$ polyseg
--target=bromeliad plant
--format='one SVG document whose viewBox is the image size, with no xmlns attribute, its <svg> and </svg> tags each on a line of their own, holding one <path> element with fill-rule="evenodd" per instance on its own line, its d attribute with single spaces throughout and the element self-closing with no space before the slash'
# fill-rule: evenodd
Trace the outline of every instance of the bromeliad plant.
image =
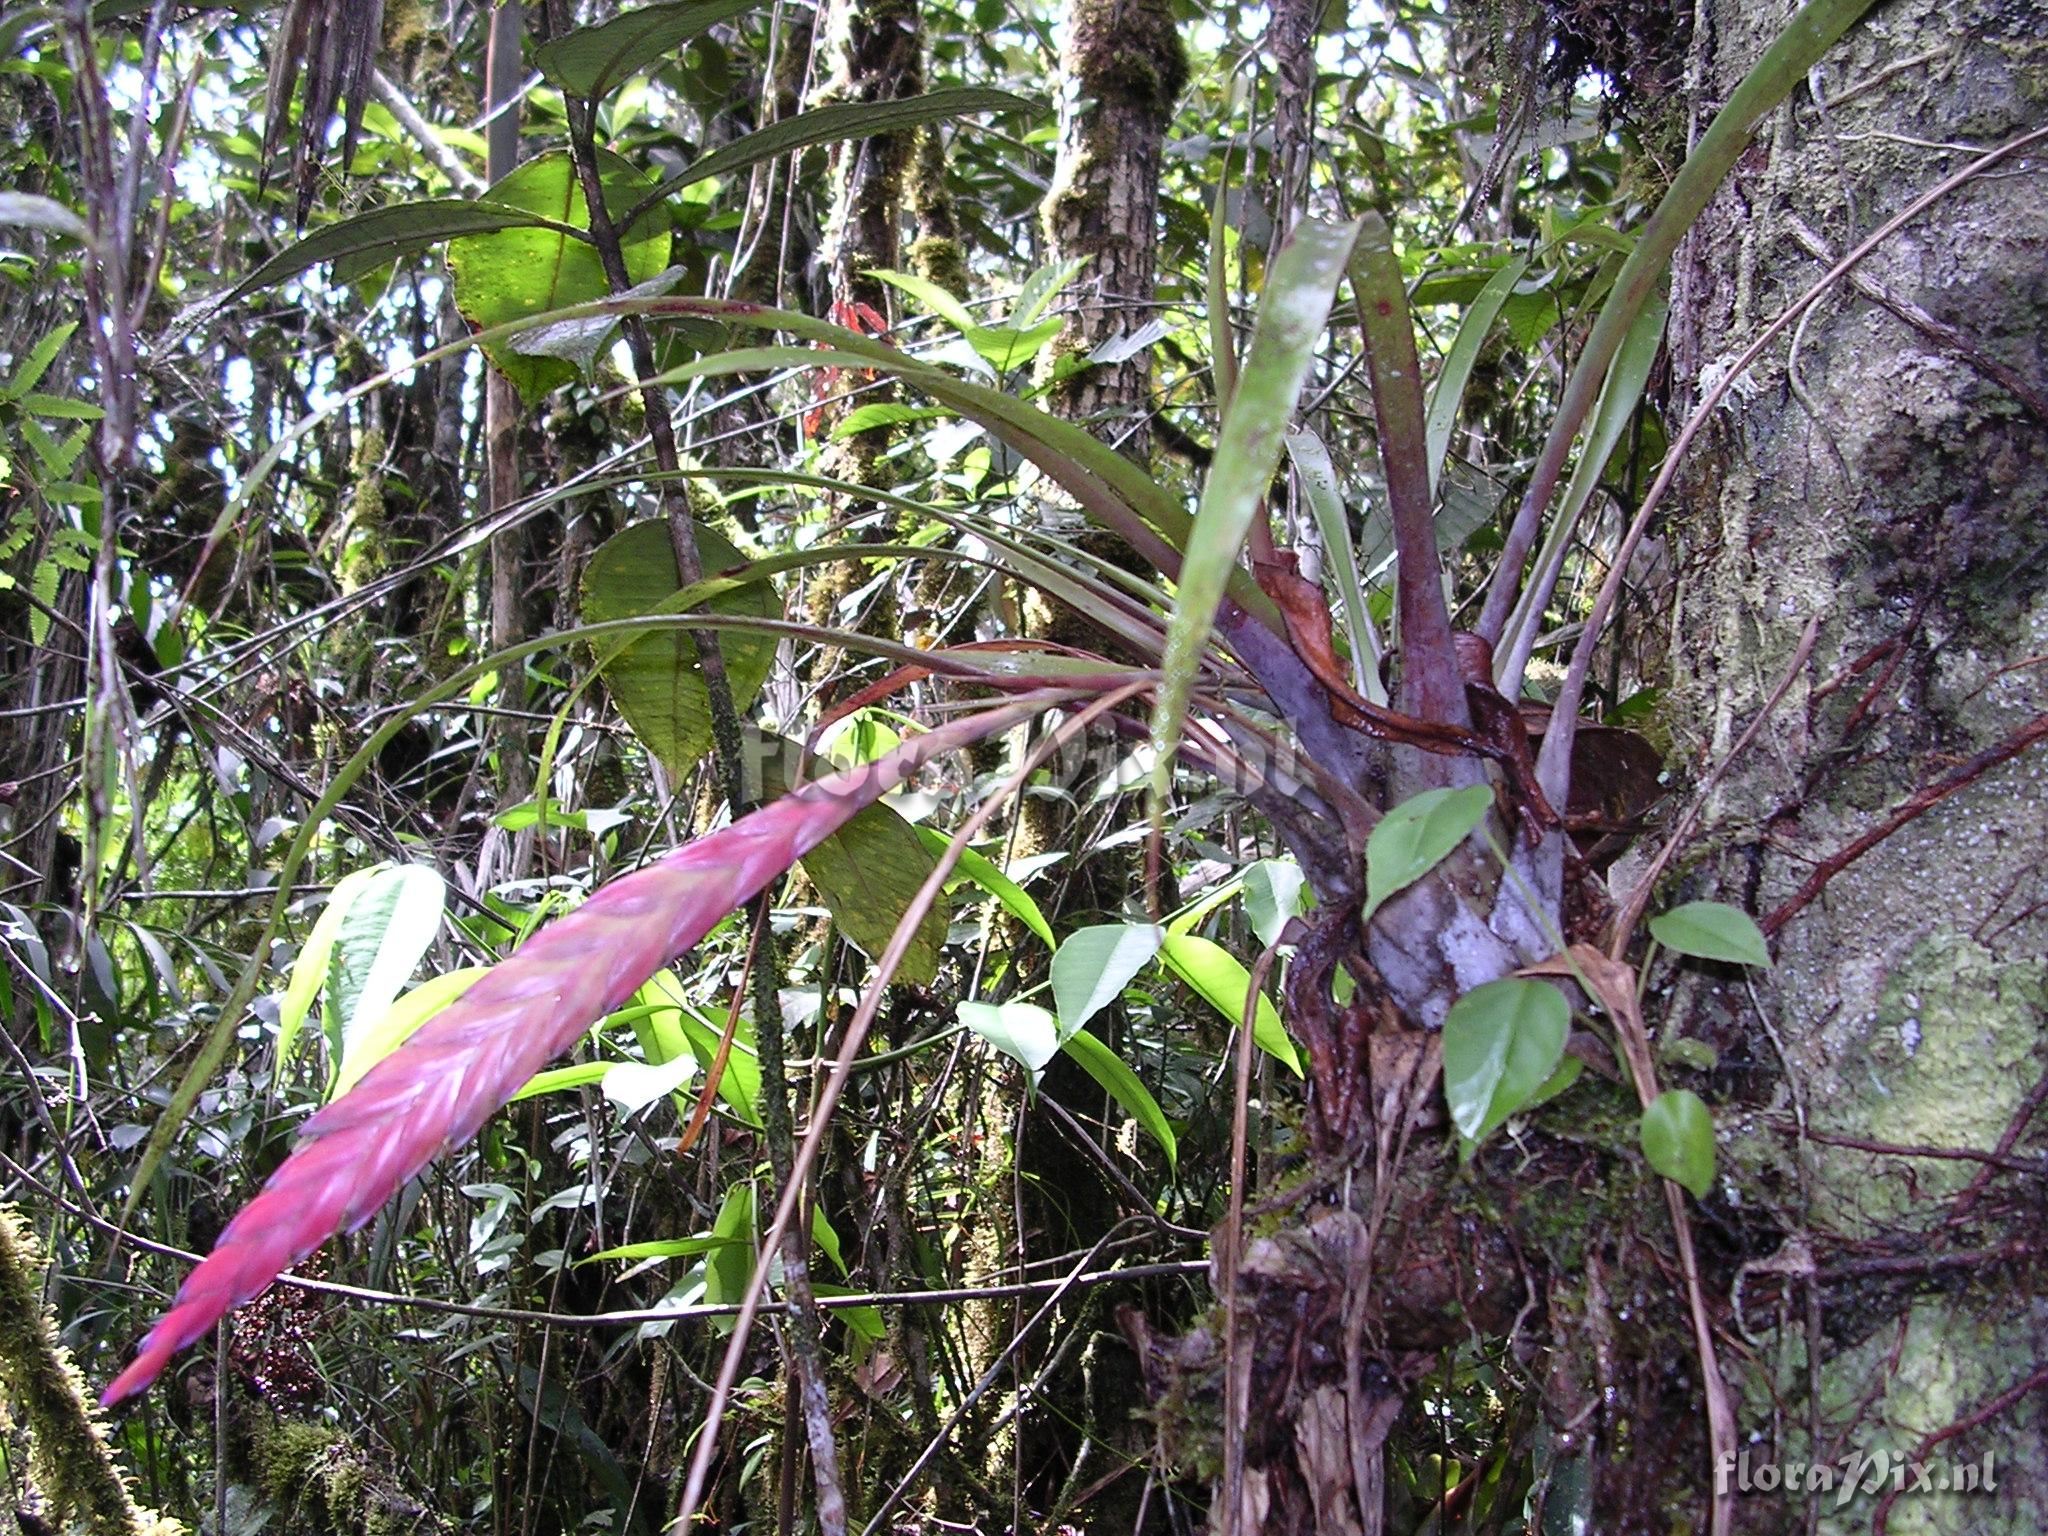
<svg viewBox="0 0 2048 1536">
<path fill-rule="evenodd" d="M 1404 1154 L 1443 1084 L 1450 1120 L 1467 1145 L 1570 1084 L 1580 1062 L 1565 1052 L 1572 1008 L 1600 1012 L 1644 1110 L 1643 1145 L 1655 1169 L 1700 1194 L 1712 1172 L 1712 1129 L 1696 1099 L 1659 1093 L 1627 954 L 1640 900 L 1618 914 L 1574 841 L 1606 780 L 1602 743 L 1579 726 L 1589 668 L 1655 500 L 1645 503 L 1614 559 L 1548 712 L 1523 708 L 1523 679 L 1579 514 L 1642 389 L 1663 325 L 1662 280 L 1673 251 L 1759 121 L 1866 7 L 1867 0 L 1812 0 L 1730 100 L 1633 243 L 1578 357 L 1472 628 L 1457 629 L 1447 600 L 1435 513 L 1458 396 L 1514 278 L 1483 291 L 1426 402 L 1405 282 L 1385 222 L 1304 223 L 1271 262 L 1250 347 L 1238 363 L 1212 280 L 1224 412 L 1198 510 L 1075 424 L 858 330 L 743 303 L 629 292 L 522 320 L 497 314 L 480 340 L 497 350 L 539 323 L 589 357 L 618 319 L 790 338 L 708 354 L 655 382 L 794 368 L 888 377 L 997 438 L 1169 583 L 1174 598 L 981 521 L 969 523 L 997 562 L 1107 630 L 1120 659 L 969 646 L 939 649 L 859 697 L 872 704 L 927 671 L 1012 698 L 904 743 L 863 769 L 813 783 L 607 887 L 524 945 L 308 1123 L 301 1146 L 222 1236 L 106 1399 L 142 1391 L 182 1348 L 335 1232 L 357 1227 L 430 1159 L 469 1136 L 540 1068 L 824 837 L 938 755 L 1048 709 L 1097 711 L 1151 737 L 1160 799 L 1177 764 L 1220 775 L 1266 816 L 1314 887 L 1315 919 L 1292 925 L 1281 1018 L 1304 1053 L 1311 1176 L 1290 1195 L 1295 1227 L 1248 1245 L 1234 1216 L 1217 1245 L 1226 1323 L 1175 1345 L 1146 1344 L 1151 1368 L 1200 1376 L 1222 1362 L 1228 1423 L 1293 1422 L 1309 1393 L 1335 1404 L 1356 1435 L 1226 1441 L 1225 1508 L 1244 1529 L 1295 1528 L 1314 1518 L 1308 1490 L 1348 1489 L 1360 1510 L 1400 1373 L 1365 1368 L 1436 1346 L 1471 1319 L 1505 1328 L 1523 1294 L 1510 1255 L 1479 1244 L 1476 1287 L 1458 1282 L 1443 1181 L 1404 1172 Z M 1394 562 L 1391 627 L 1376 625 L 1322 443 L 1292 419 L 1333 313 L 1358 325 L 1371 391 Z M 321 233 L 251 280 L 274 281 L 336 254 L 535 223 L 496 205 L 441 204 L 411 215 L 388 209 Z M 1275 543 L 1264 500 L 1287 453 L 1322 524 L 1332 591 Z M 1755 963 L 1765 959 L 1753 930 L 1718 908 L 1660 921 L 1658 939 L 1683 952 Z M 1343 1349 L 1314 1381 L 1275 1366 L 1300 1315 L 1342 1320 Z M 579 33 L 550 46 L 565 89 L 602 95 L 610 46 Z M 1714 1385 L 1708 1403 L 1718 1450 L 1733 1425 Z M 1557 516 L 1545 522 L 1580 437 L 1586 442 Z M 1694 1291 L 1697 1340 L 1710 1383 L 1712 1342 Z M 1683 1249 L 1690 1245 L 1677 1184 L 1665 1185 Z M 759 154 L 814 141 L 795 130 Z M 717 1437 L 706 1428 L 696 1484 Z M 783 1191 L 780 1231 L 798 1197 Z"/>
</svg>

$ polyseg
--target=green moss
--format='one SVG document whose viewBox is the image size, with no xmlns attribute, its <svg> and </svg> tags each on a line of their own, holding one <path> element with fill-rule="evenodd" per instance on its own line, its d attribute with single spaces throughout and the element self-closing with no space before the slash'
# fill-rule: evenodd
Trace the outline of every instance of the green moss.
<svg viewBox="0 0 2048 1536">
<path fill-rule="evenodd" d="M 446 1525 L 409 1500 L 376 1471 L 368 1456 L 340 1431 L 322 1423 L 270 1417 L 258 1423 L 249 1446 L 250 1477 L 264 1500 L 283 1514 L 283 1529 L 304 1533 L 336 1532 L 364 1536 L 400 1536 L 404 1533 L 444 1530 Z"/>
<path fill-rule="evenodd" d="M 957 298 L 965 298 L 970 291 L 970 281 L 963 248 L 958 240 L 941 236 L 929 236 L 914 241 L 907 254 L 910 271 L 946 290 Z"/>
<path fill-rule="evenodd" d="M 10 1207 L 0 1206 L 0 1390 L 28 1432 L 33 1480 L 59 1516 L 81 1518 L 97 1536 L 170 1536 L 184 1528 L 135 1505 L 107 1446 L 104 1431 L 42 1297 L 42 1254 L 31 1230 Z"/>
<path fill-rule="evenodd" d="M 1999 957 L 1967 933 L 1941 928 L 1920 942 L 1884 979 L 1875 1013 L 1844 1035 L 1832 1065 L 1836 1091 L 1814 1107 L 1816 1125 L 1837 1134 L 1907 1145 L 1993 1148 L 2041 1070 L 2040 1017 L 2048 1002 L 2048 961 Z M 1885 1226 L 1946 1200 L 1974 1177 L 1977 1165 L 1952 1161 L 1910 1160 L 1829 1148 L 1816 1164 L 1816 1198 L 1828 1209 Z"/>
</svg>

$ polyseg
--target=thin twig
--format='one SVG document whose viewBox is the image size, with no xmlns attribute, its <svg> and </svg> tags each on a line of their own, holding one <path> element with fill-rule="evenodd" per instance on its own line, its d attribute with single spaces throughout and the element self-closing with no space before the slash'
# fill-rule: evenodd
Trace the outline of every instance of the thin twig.
<svg viewBox="0 0 2048 1536">
<path fill-rule="evenodd" d="M 1042 740 L 999 792 L 987 798 L 955 835 L 902 917 L 843 1036 L 838 1058 L 818 1097 L 807 1132 L 781 1194 L 773 1221 L 762 1239 L 759 1258 L 746 1288 L 693 1453 L 676 1522 L 687 1531 L 701 1506 L 711 1465 L 716 1456 L 722 1419 L 744 1359 L 752 1322 L 760 1307 L 772 1257 L 789 1226 L 835 1108 L 888 987 L 922 921 L 970 840 L 1048 757 L 1103 714 L 1143 692 L 1150 682 L 1130 684 L 1096 699 Z"/>
<path fill-rule="evenodd" d="M 1796 914 L 1813 901 L 1836 875 L 1881 842 L 1955 792 L 1975 781 L 1991 768 L 2009 760 L 2048 735 L 2048 713 L 2035 718 L 1996 745 L 1977 754 L 1950 773 L 1915 792 L 1880 823 L 1822 862 L 1795 893 L 1768 916 L 1760 925 L 1767 936 L 1775 935 Z"/>
</svg>

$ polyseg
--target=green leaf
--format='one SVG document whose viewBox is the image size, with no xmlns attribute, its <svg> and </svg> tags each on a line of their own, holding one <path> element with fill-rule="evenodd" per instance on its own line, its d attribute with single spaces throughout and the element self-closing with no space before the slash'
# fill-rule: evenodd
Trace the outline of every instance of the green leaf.
<svg viewBox="0 0 2048 1536">
<path fill-rule="evenodd" d="M 1164 929 L 1152 924 L 1114 924 L 1082 928 L 1060 944 L 1051 962 L 1050 976 L 1060 1031 L 1064 1037 L 1082 1029 L 1096 1013 L 1118 999 L 1131 980 L 1158 952 L 1165 937 Z"/>
<path fill-rule="evenodd" d="M 1161 958 L 1170 971 L 1213 1006 L 1234 1027 L 1241 1026 L 1250 989 L 1250 972 L 1221 946 L 1194 934 L 1169 934 L 1161 948 Z M 1298 1054 L 1270 1000 L 1262 992 L 1257 1000 L 1253 1034 L 1255 1043 L 1299 1076 L 1304 1075 Z"/>
<path fill-rule="evenodd" d="M 965 334 L 979 327 L 972 314 L 956 296 L 938 284 L 918 275 L 882 268 L 869 269 L 868 274 L 896 288 L 914 300 L 929 314 L 943 320 L 956 331 Z"/>
<path fill-rule="evenodd" d="M 451 242 L 447 254 L 457 305 L 470 324 L 485 329 L 604 297 L 612 292 L 595 246 L 564 231 L 588 228 L 588 212 L 581 183 L 567 152 L 551 152 L 524 163 L 489 189 L 491 203 L 517 208 L 548 222 L 548 227 L 506 227 L 492 233 L 466 235 Z M 666 269 L 672 241 L 666 212 L 652 207 L 620 233 L 623 259 L 631 285 L 648 284 Z M 575 366 L 559 358 L 527 356 L 503 341 L 484 343 L 487 352 L 529 405 L 576 376 Z M 619 156 L 599 150 L 599 174 L 608 210 L 621 219 L 653 190 L 652 179 Z"/>
<path fill-rule="evenodd" d="M 1164 1149 L 1171 1167 L 1177 1167 L 1177 1142 L 1171 1127 L 1156 1100 L 1126 1063 L 1105 1043 L 1084 1029 L 1069 1034 L 1060 1046 Z"/>
<path fill-rule="evenodd" d="M 582 1087 L 599 1082 L 618 1063 L 602 1060 L 574 1064 L 542 1071 L 526 1082 L 507 1102 L 518 1102 L 549 1093 Z"/>
<path fill-rule="evenodd" d="M 1022 285 L 1012 310 L 1010 324 L 1020 327 L 1028 327 L 1038 320 L 1057 295 L 1085 266 L 1088 258 L 1083 256 L 1044 265 L 1032 272 Z"/>
<path fill-rule="evenodd" d="M 1326 326 L 1336 289 L 1360 226 L 1355 222 L 1335 226 L 1308 219 L 1299 225 L 1273 262 L 1246 360 L 1221 426 L 1216 450 L 1181 566 L 1152 723 L 1152 739 L 1158 754 L 1154 767 L 1153 799 L 1162 804 L 1169 785 L 1186 711 L 1215 620 L 1252 521 L 1262 505 L 1281 456 L 1284 434 Z"/>
<path fill-rule="evenodd" d="M 645 1240 L 609 1248 L 577 1260 L 578 1265 L 608 1261 L 624 1261 L 699 1256 L 744 1240 L 738 1237 L 697 1236 L 684 1238 Z"/>
<path fill-rule="evenodd" d="M 985 856 L 969 848 L 962 848 L 956 866 L 959 874 L 979 885 L 999 902 L 1010 914 L 1028 927 L 1051 948 L 1058 947 L 1054 933 L 1035 900 L 1020 886 Z M 915 829 L 926 848 L 936 858 L 949 846 L 952 839 L 934 829 L 921 826 Z"/>
<path fill-rule="evenodd" d="M 658 1005 L 648 1017 L 650 1025 L 662 1032 L 661 1043 L 650 1043 L 651 1036 L 640 1035 L 643 1053 L 672 1060 L 673 1031 L 679 1030 L 700 1066 L 708 1073 L 717 1053 L 723 1031 L 708 1024 L 685 1001 L 682 983 L 670 969 L 657 972 L 637 995 L 641 1000 Z M 758 1130 L 762 1124 L 759 1113 L 760 1071 L 750 1020 L 742 1013 L 737 1025 L 716 1095 L 736 1119 Z"/>
<path fill-rule="evenodd" d="M 260 265 L 221 297 L 224 303 L 283 282 L 324 262 L 390 261 L 458 237 L 488 235 L 504 230 L 550 228 L 550 221 L 532 209 L 504 205 L 494 200 L 436 199 L 379 208 L 333 223 L 299 240 Z"/>
<path fill-rule="evenodd" d="M 387 865 L 381 864 L 346 875 L 330 892 L 326 904 L 289 972 L 286 990 L 280 1005 L 276 1054 L 280 1069 L 289 1063 L 303 1022 L 327 981 L 334 947 L 350 904 Z"/>
<path fill-rule="evenodd" d="M 694 641 L 680 628 L 665 628 L 599 654 L 604 679 L 627 722 L 675 779 L 683 777 L 712 746 L 709 705 Z M 582 617 L 589 624 L 653 614 L 681 588 L 667 521 L 652 518 L 621 530 L 594 553 L 583 576 Z M 718 638 L 737 710 L 750 708 L 772 668 L 776 640 L 728 629 Z M 750 580 L 710 598 L 703 607 L 715 613 L 752 618 L 780 618 L 783 607 L 773 585 L 765 579 Z M 699 523 L 695 535 L 704 571 L 709 575 L 745 566 L 747 558 L 715 530 Z"/>
<path fill-rule="evenodd" d="M 345 1064 L 361 1040 L 394 1001 L 437 935 L 445 906 L 446 886 L 439 873 L 427 865 L 405 865 L 378 871 L 350 903 L 341 920 L 330 963 L 324 1026 L 337 1064 Z"/>
<path fill-rule="evenodd" d="M 884 953 L 901 920 L 935 865 L 914 828 L 891 805 L 880 803 L 867 807 L 805 855 L 799 862 L 843 933 L 872 959 Z M 936 978 L 949 922 L 948 903 L 941 892 L 923 919 L 897 970 L 898 983 L 927 986 Z"/>
<path fill-rule="evenodd" d="M 718 1243 L 706 1253 L 704 1302 L 717 1306 L 740 1301 L 749 1286 L 755 1264 L 755 1187 L 751 1181 L 735 1183 L 728 1189 L 710 1233 Z M 725 1327 L 719 1331 L 729 1331 L 732 1319 L 718 1319 Z"/>
<path fill-rule="evenodd" d="M 1768 968 L 1772 962 L 1764 935 L 1748 914 L 1723 903 L 1703 901 L 1684 904 L 1649 921 L 1650 934 L 1663 946 L 1690 957 Z"/>
<path fill-rule="evenodd" d="M 1492 791 L 1485 786 L 1424 791 L 1387 812 L 1369 834 L 1367 845 L 1367 902 L 1360 921 L 1368 922 L 1388 898 L 1419 879 L 1457 848 L 1482 820 L 1493 803 Z"/>
<path fill-rule="evenodd" d="M 1261 859 L 1247 868 L 1243 876 L 1246 913 L 1262 946 L 1269 947 L 1278 941 L 1288 922 L 1302 911 L 1305 880 L 1300 867 L 1292 859 Z"/>
<path fill-rule="evenodd" d="M 1042 1007 L 1018 1001 L 996 1005 L 965 1001 L 958 1005 L 958 1019 L 972 1032 L 1023 1064 L 1030 1071 L 1034 1083 L 1061 1046 L 1054 1016 Z"/>
<path fill-rule="evenodd" d="M 1715 1131 L 1712 1116 L 1702 1101 L 1688 1089 L 1675 1089 L 1662 1092 L 1641 1115 L 1640 1140 L 1645 1157 L 1657 1173 L 1680 1184 L 1698 1199 L 1705 1199 L 1712 1189 L 1716 1158 Z"/>
<path fill-rule="evenodd" d="M 415 1032 L 488 973 L 489 967 L 464 967 L 430 979 L 393 1002 L 348 1045 L 328 1095 L 329 1100 L 343 1095 L 368 1071 L 399 1048 Z"/>
<path fill-rule="evenodd" d="M 843 934 L 872 959 L 881 956 L 936 863 L 915 828 L 885 801 L 866 807 L 802 857 L 800 865 Z M 929 985 L 937 976 L 949 923 L 949 906 L 942 891 L 920 924 L 898 968 L 897 980 L 910 985 Z M 771 749 L 759 755 L 763 795 L 772 800 L 788 790 L 782 763 L 798 756 L 798 744 L 770 738 Z"/>
<path fill-rule="evenodd" d="M 1288 432 L 1285 442 L 1327 553 L 1327 565 L 1339 582 L 1352 653 L 1354 686 L 1372 702 L 1386 704 L 1386 692 L 1378 671 L 1382 650 L 1360 578 L 1367 568 L 1356 552 L 1338 477 L 1325 443 L 1312 431 L 1304 428 Z"/>
<path fill-rule="evenodd" d="M 601 100 L 641 70 L 669 59 L 686 41 L 706 33 L 719 24 L 761 7 L 764 0 L 708 0 L 708 4 L 685 1 L 629 9 L 603 24 L 575 28 L 536 49 L 533 60 L 541 75 L 568 95 L 595 102 Z"/>
<path fill-rule="evenodd" d="M 912 274 L 876 268 L 869 273 L 900 290 L 960 334 L 983 360 L 1002 373 L 1027 364 L 1064 327 L 1064 321 L 1056 318 L 1033 327 L 1027 322 L 987 327 L 976 322 L 971 312 L 950 292 L 927 279 Z"/>
<path fill-rule="evenodd" d="M 877 102 L 844 102 L 799 113 L 746 135 L 701 158 L 660 186 L 663 195 L 709 178 L 733 175 L 754 165 L 817 144 L 902 132 L 923 124 L 983 112 L 1005 113 L 1037 110 L 1035 103 L 1003 91 L 977 87 L 945 89 L 914 97 Z"/>
<path fill-rule="evenodd" d="M 1501 310 L 1529 265 L 1529 257 L 1519 256 L 1500 267 L 1488 281 L 1466 313 L 1433 388 L 1426 418 L 1426 433 L 1432 486 L 1437 482 L 1462 400 L 1485 340 Z"/>
<path fill-rule="evenodd" d="M 6 398 L 19 399 L 39 382 L 63 346 L 77 329 L 79 322 L 73 321 L 58 325 L 42 337 L 21 362 L 5 390 Z"/>
<path fill-rule="evenodd" d="M 1442 1035 L 1444 1089 L 1452 1118 L 1460 1133 L 1473 1142 L 1479 1142 L 1544 1089 L 1560 1065 L 1569 1028 L 1570 1008 L 1555 987 L 1536 981 L 1510 978 L 1486 984 L 1459 998 L 1448 1011 Z"/>
<path fill-rule="evenodd" d="M 826 1256 L 842 1277 L 848 1274 L 839 1237 L 828 1221 L 822 1207 L 814 1205 L 811 1228 L 813 1242 Z"/>
</svg>

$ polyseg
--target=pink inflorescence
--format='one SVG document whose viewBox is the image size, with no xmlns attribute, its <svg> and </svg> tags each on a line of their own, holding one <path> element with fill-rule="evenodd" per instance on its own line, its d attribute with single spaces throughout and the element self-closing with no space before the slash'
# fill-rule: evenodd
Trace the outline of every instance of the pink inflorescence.
<svg viewBox="0 0 2048 1536">
<path fill-rule="evenodd" d="M 355 1231 L 429 1161 L 467 1139 L 543 1066 L 573 1046 L 597 1019 L 623 1005 L 658 968 L 702 939 L 727 913 L 756 894 L 855 814 L 932 760 L 991 728 L 993 717 L 979 716 L 910 740 L 881 760 L 811 784 L 598 890 L 583 906 L 547 926 L 305 1125 L 299 1145 L 253 1200 L 236 1215 L 101 1400 L 107 1406 L 146 1389 L 178 1353 L 338 1231 Z"/>
</svg>

